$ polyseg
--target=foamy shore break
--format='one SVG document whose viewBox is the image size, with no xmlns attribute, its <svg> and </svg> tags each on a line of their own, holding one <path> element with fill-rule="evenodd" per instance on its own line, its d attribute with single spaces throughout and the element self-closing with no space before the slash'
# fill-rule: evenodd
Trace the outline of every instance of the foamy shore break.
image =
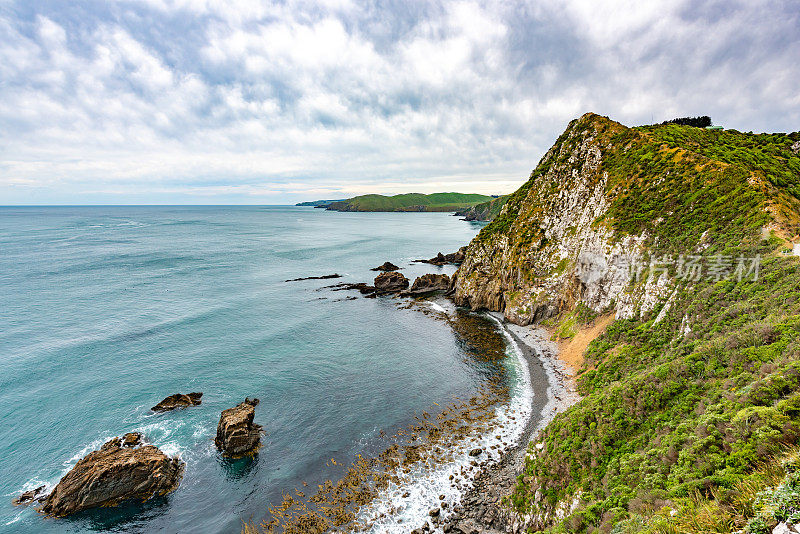
<svg viewBox="0 0 800 534">
<path fill-rule="evenodd" d="M 558 345 L 550 339 L 550 334 L 541 327 L 516 325 L 505 321 L 502 314 L 489 312 L 488 316 L 499 323 L 511 349 L 515 352 L 527 374 L 526 383 L 529 394 L 514 397 L 508 410 L 509 414 L 518 412 L 515 406 L 523 397 L 527 405 L 527 419 L 516 438 L 515 444 L 503 450 L 497 459 L 484 463 L 472 479 L 470 486 L 465 489 L 447 517 L 440 511 L 431 515 L 432 510 L 422 526 L 413 530 L 411 534 L 436 533 L 470 534 L 477 532 L 484 534 L 501 534 L 507 532 L 521 532 L 525 525 L 501 503 L 503 498 L 511 494 L 523 465 L 525 455 L 532 438 L 557 415 L 579 400 L 574 381 L 574 370 L 565 362 L 560 359 Z"/>
</svg>

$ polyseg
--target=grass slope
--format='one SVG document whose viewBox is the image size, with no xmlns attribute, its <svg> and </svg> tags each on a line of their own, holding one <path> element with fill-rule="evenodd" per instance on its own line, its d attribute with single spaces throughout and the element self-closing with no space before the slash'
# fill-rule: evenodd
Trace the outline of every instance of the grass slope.
<svg viewBox="0 0 800 534">
<path fill-rule="evenodd" d="M 420 194 L 416 193 L 388 196 L 374 194 L 358 196 L 341 202 L 332 203 L 327 209 L 338 211 L 383 212 L 406 211 L 453 211 L 491 200 L 493 197 L 477 194 L 448 193 Z"/>
</svg>

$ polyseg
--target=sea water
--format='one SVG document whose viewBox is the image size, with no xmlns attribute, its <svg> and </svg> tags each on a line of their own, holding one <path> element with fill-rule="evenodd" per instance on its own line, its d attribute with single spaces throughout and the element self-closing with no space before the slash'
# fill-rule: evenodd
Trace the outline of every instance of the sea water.
<svg viewBox="0 0 800 534">
<path fill-rule="evenodd" d="M 260 522 L 287 491 L 341 475 L 343 465 L 379 446 L 381 435 L 404 427 L 419 411 L 473 394 L 486 380 L 485 364 L 470 357 L 453 328 L 395 297 L 364 298 L 357 292 L 333 291 L 327 286 L 340 282 L 370 282 L 376 273 L 368 269 L 391 260 L 410 279 L 427 272 L 454 273 L 455 267 L 412 263 L 413 259 L 451 252 L 468 243 L 482 226 L 442 213 L 337 213 L 309 207 L 0 207 L 0 532 L 240 532 L 243 521 Z M 51 488 L 78 460 L 110 438 L 131 431 L 141 431 L 151 443 L 187 462 L 180 488 L 165 498 L 82 513 L 68 519 L 44 518 L 32 508 L 12 507 L 13 496 L 43 484 Z M 254 458 L 231 461 L 221 457 L 212 443 L 220 412 L 247 397 L 259 397 L 255 420 L 264 427 L 263 446 Z M 409 491 L 418 500 L 405 508 L 404 527 L 426 518 L 429 498 L 438 493 L 452 464 L 417 476 L 406 488 L 392 488 L 371 506 L 376 510 Z M 513 388 L 509 406 L 498 406 L 498 417 L 513 409 L 524 415 L 530 394 L 525 366 L 511 346 L 504 367 Z M 158 414 L 149 409 L 168 394 L 203 391 L 202 406 Z M 285 282 L 289 279 L 340 273 L 340 279 Z M 435 313 L 449 313 L 442 304 L 429 303 Z M 394 530 L 387 518 L 379 529 Z"/>
</svg>

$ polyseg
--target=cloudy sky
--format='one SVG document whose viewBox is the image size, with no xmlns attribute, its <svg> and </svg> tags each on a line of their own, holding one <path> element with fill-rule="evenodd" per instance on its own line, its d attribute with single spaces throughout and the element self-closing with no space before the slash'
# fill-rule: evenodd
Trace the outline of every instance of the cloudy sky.
<svg viewBox="0 0 800 534">
<path fill-rule="evenodd" d="M 675 1 L 663 2 L 582 0 L 513 2 L 303 1 L 276 2 L 193 0 L 90 1 L 0 0 L 0 204 L 177 203 L 275 204 L 367 193 L 459 191 L 503 194 L 515 190 L 570 120 L 591 110 L 632 126 L 687 115 L 710 114 L 715 123 L 745 131 L 792 131 L 800 129 L 800 4 L 795 1 Z"/>
</svg>

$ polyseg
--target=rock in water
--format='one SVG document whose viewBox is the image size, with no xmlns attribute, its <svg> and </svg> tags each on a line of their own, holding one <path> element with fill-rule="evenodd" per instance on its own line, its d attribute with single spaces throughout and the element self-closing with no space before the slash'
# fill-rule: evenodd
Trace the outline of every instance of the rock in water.
<svg viewBox="0 0 800 534">
<path fill-rule="evenodd" d="M 375 268 L 371 269 L 373 271 L 382 271 L 386 272 L 395 271 L 399 269 L 399 267 L 388 261 L 383 264 Z"/>
<path fill-rule="evenodd" d="M 46 499 L 46 485 L 42 485 L 34 489 L 24 492 L 11 502 L 15 505 L 27 505 L 33 502 L 38 501 L 40 502 Z"/>
<path fill-rule="evenodd" d="M 445 274 L 433 274 L 429 273 L 416 278 L 410 290 L 410 293 L 425 293 L 435 291 L 447 291 L 450 287 L 450 277 Z"/>
<path fill-rule="evenodd" d="M 442 266 L 450 262 L 445 255 L 440 252 L 436 256 L 430 259 L 418 259 L 413 261 L 417 263 L 426 263 L 438 266 Z M 453 253 L 452 257 L 454 258 L 456 253 Z"/>
<path fill-rule="evenodd" d="M 145 501 L 155 496 L 165 495 L 178 487 L 186 464 L 177 457 L 170 457 L 153 445 L 144 445 L 136 447 L 122 447 L 122 438 L 114 438 L 103 445 L 99 450 L 91 452 L 77 463 L 59 482 L 47 498 L 42 509 L 45 514 L 62 517 L 90 508 L 113 506 L 130 499 Z"/>
<path fill-rule="evenodd" d="M 445 257 L 446 261 L 453 264 L 460 264 L 464 262 L 465 252 L 467 247 L 465 246 L 459 248 L 457 252 L 446 254 Z"/>
<path fill-rule="evenodd" d="M 221 415 L 218 425 L 215 443 L 225 456 L 232 457 L 239 457 L 255 450 L 260 442 L 261 426 L 253 423 L 255 406 L 259 403 L 259 399 L 251 399 L 247 398 L 244 402 L 232 408 L 224 410 Z"/>
<path fill-rule="evenodd" d="M 167 397 L 160 402 L 155 406 L 150 409 L 153 411 L 168 411 L 178 408 L 182 408 L 201 404 L 201 398 L 203 394 L 200 392 L 194 392 L 187 394 L 174 394 Z"/>
<path fill-rule="evenodd" d="M 374 285 L 377 290 L 381 292 L 398 292 L 407 289 L 409 286 L 409 281 L 405 276 L 397 272 L 386 272 L 378 275 L 374 280 Z"/>
<path fill-rule="evenodd" d="M 440 252 L 439 252 L 436 257 L 430 259 L 426 262 L 434 265 L 438 265 L 440 266 L 445 264 L 448 263 L 447 260 L 444 255 Z"/>
</svg>

